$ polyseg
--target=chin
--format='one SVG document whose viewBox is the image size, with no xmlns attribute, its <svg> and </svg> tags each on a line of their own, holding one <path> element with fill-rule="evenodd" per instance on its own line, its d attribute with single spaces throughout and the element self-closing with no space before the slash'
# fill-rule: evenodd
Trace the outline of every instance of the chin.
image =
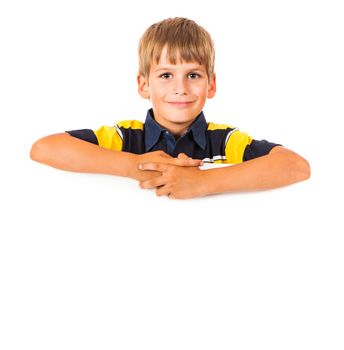
<svg viewBox="0 0 344 350">
<path fill-rule="evenodd" d="M 183 110 L 177 110 L 175 111 L 168 111 L 170 112 L 166 114 L 169 116 L 170 116 L 169 120 L 182 121 L 180 120 L 187 121 L 195 118 L 193 113 L 189 111 Z"/>
</svg>

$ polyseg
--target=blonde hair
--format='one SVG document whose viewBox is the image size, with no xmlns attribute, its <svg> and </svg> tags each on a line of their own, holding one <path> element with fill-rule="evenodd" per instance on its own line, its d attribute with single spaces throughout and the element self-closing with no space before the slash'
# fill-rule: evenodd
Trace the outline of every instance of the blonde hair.
<svg viewBox="0 0 344 350">
<path fill-rule="evenodd" d="M 139 65 L 139 74 L 148 78 L 152 62 L 159 63 L 162 51 L 165 46 L 167 47 L 167 57 L 171 64 L 176 64 L 179 59 L 188 63 L 193 61 L 197 62 L 205 67 L 209 81 L 214 72 L 215 51 L 213 42 L 208 32 L 202 27 L 195 22 L 189 19 L 180 17 L 166 19 L 151 25 L 145 32 L 140 39 L 138 47 Z"/>
</svg>

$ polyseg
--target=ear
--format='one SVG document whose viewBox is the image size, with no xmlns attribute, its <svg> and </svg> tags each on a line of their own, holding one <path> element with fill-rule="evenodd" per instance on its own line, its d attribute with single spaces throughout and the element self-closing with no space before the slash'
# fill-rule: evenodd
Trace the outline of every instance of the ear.
<svg viewBox="0 0 344 350">
<path fill-rule="evenodd" d="M 209 98 L 213 98 L 215 96 L 216 90 L 216 75 L 214 72 L 210 80 L 208 88 L 207 97 Z"/>
<path fill-rule="evenodd" d="M 137 76 L 138 87 L 138 91 L 141 97 L 145 99 L 149 99 L 150 97 L 149 90 L 149 86 L 148 82 L 145 77 L 139 74 Z"/>
</svg>

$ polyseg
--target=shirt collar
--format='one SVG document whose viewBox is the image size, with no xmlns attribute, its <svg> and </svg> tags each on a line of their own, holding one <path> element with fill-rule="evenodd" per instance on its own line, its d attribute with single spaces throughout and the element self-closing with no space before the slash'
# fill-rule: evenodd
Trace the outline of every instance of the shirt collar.
<svg viewBox="0 0 344 350">
<path fill-rule="evenodd" d="M 158 142 L 161 132 L 165 130 L 154 120 L 153 108 L 152 110 L 152 108 L 147 111 L 147 113 L 145 123 L 145 148 L 146 152 L 150 151 L 151 148 Z"/>
<path fill-rule="evenodd" d="M 193 123 L 189 128 L 192 132 L 193 137 L 196 143 L 204 150 L 205 150 L 206 146 L 206 131 L 208 127 L 205 117 L 202 111 L 201 112 Z"/>
<path fill-rule="evenodd" d="M 145 126 L 145 149 L 147 153 L 158 141 L 160 137 L 161 132 L 167 130 L 163 128 L 155 121 L 154 116 L 153 110 L 152 108 L 147 111 Z M 203 112 L 201 112 L 190 126 L 185 134 L 191 133 L 195 142 L 205 151 L 206 145 L 206 137 L 207 123 L 205 118 Z"/>
</svg>

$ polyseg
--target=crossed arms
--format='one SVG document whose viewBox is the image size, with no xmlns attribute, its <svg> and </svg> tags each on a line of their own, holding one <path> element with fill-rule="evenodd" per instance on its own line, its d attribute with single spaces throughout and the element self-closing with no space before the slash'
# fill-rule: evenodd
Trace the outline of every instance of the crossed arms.
<svg viewBox="0 0 344 350">
<path fill-rule="evenodd" d="M 76 172 L 99 173 L 128 177 L 139 181 L 141 189 L 155 189 L 158 196 L 167 195 L 171 198 L 188 198 L 204 196 L 217 193 L 271 189 L 288 185 L 308 179 L 310 175 L 310 168 L 308 162 L 298 154 L 281 146 L 274 147 L 269 154 L 255 159 L 231 166 L 204 170 L 199 169 L 202 160 L 190 159 L 184 154 L 180 153 L 176 159 L 161 151 L 152 152 L 139 155 L 131 153 L 110 150 L 76 138 L 66 133 L 61 133 L 44 137 L 33 144 L 30 154 L 31 159 L 59 169 Z"/>
</svg>

